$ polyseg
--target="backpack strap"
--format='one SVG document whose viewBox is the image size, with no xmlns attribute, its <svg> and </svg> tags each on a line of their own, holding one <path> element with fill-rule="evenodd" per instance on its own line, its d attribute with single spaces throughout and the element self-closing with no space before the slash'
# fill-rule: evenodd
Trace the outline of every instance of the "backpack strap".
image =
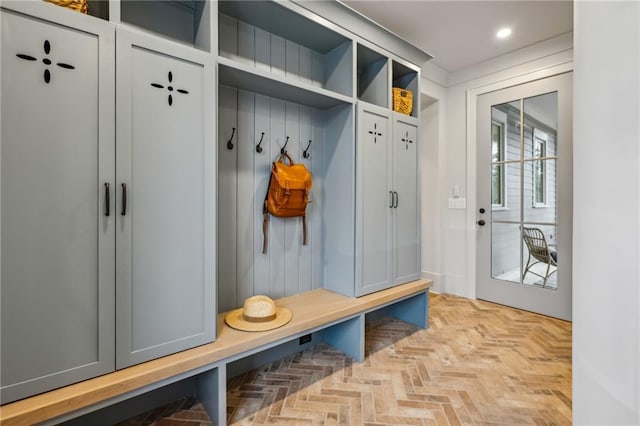
<svg viewBox="0 0 640 426">
<path fill-rule="evenodd" d="M 265 204 L 265 208 L 263 212 L 263 246 L 262 253 L 265 254 L 267 253 L 268 237 L 268 228 L 269 220 L 268 213 L 266 210 L 266 201 Z"/>
<path fill-rule="evenodd" d="M 295 164 L 292 159 L 286 151 L 279 156 L 278 162 L 285 163 L 284 160 L 285 158 L 288 159 L 290 167 L 291 166 Z"/>
<path fill-rule="evenodd" d="M 271 172 L 270 176 L 264 201 L 263 206 L 263 248 L 262 253 L 265 254 L 267 253 L 268 239 L 268 233 L 269 215 L 267 206 L 267 202 L 270 188 L 272 182 L 273 174 Z"/>
<path fill-rule="evenodd" d="M 307 232 L 306 219 L 306 215 L 303 215 L 302 217 L 303 235 L 303 245 L 307 245 Z"/>
<path fill-rule="evenodd" d="M 303 245 L 307 245 L 307 236 L 306 215 L 306 210 L 305 213 L 302 217 L 303 235 Z M 308 187 L 305 191 L 305 195 L 304 195 L 306 204 L 307 203 L 309 203 L 309 190 Z"/>
</svg>

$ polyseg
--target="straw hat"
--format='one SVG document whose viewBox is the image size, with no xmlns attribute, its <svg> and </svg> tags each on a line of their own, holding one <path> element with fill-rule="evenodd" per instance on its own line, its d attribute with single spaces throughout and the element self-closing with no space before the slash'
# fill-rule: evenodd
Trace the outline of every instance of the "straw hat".
<svg viewBox="0 0 640 426">
<path fill-rule="evenodd" d="M 226 316 L 225 320 L 228 325 L 233 328 L 245 331 L 262 331 L 274 329 L 282 326 L 288 323 L 292 317 L 291 311 L 287 308 L 277 307 L 272 299 L 263 295 L 257 295 L 246 299 L 243 307 L 232 311 Z"/>
</svg>

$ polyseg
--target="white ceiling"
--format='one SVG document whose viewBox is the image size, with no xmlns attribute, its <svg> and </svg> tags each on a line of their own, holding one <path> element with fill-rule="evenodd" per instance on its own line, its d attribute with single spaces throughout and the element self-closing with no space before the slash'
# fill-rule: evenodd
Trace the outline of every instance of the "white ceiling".
<svg viewBox="0 0 640 426">
<path fill-rule="evenodd" d="M 474 0 L 457 1 L 401 0 L 341 0 L 347 5 L 400 36 L 411 43 L 434 56 L 433 62 L 447 71 L 454 72 L 472 65 L 568 32 L 573 31 L 573 8 L 572 1 L 558 0 L 542 0 L 538 1 L 518 0 L 492 1 Z M 513 31 L 512 36 L 505 40 L 495 39 L 496 30 L 506 26 L 511 27 Z"/>
</svg>

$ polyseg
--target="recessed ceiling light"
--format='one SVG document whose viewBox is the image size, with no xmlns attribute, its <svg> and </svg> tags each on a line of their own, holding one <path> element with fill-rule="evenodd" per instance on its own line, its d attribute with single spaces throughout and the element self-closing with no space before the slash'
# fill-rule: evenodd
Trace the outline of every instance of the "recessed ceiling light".
<svg viewBox="0 0 640 426">
<path fill-rule="evenodd" d="M 510 28 L 503 28 L 499 30 L 498 30 L 496 34 L 496 37 L 500 39 L 504 39 L 509 37 L 511 35 L 512 31 Z"/>
</svg>

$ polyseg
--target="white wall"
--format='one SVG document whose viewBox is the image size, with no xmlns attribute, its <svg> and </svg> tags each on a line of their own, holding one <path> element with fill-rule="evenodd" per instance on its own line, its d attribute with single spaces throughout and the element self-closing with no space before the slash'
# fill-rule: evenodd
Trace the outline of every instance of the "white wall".
<svg viewBox="0 0 640 426">
<path fill-rule="evenodd" d="M 574 164 L 573 325 L 574 423 L 578 425 L 640 425 L 640 250 L 639 246 L 640 234 L 640 126 L 640 3 L 635 2 L 574 2 L 575 54 L 574 93 Z"/>
<path fill-rule="evenodd" d="M 421 133 L 420 137 L 421 145 L 421 188 L 422 192 L 421 259 L 422 277 L 433 280 L 432 290 L 436 292 L 444 292 L 446 286 L 443 272 L 443 245 L 441 224 L 444 206 L 442 201 L 445 197 L 442 192 L 444 187 L 444 172 L 446 168 L 440 166 L 444 164 L 446 152 L 445 119 L 443 110 L 446 106 L 446 88 L 432 81 L 423 79 L 421 86 L 422 98 L 429 98 L 428 105 L 423 105 L 420 116 L 421 122 Z M 446 72 L 427 65 L 422 73 L 431 74 L 436 73 L 440 76 L 446 76 Z"/>
<path fill-rule="evenodd" d="M 441 230 L 440 241 L 436 242 L 441 253 L 440 270 L 422 271 L 425 277 L 438 276 L 441 281 L 440 291 L 471 298 L 475 298 L 475 245 L 476 241 L 475 160 L 475 98 L 481 94 L 571 70 L 573 66 L 572 34 L 566 34 L 451 74 L 426 64 L 423 70 L 422 93 L 440 100 L 439 121 L 440 128 L 438 146 L 438 193 L 440 197 L 437 202 L 441 206 L 438 226 Z M 453 198 L 455 190 L 458 194 L 463 208 L 449 208 L 449 199 Z M 423 248 L 435 242 L 423 241 Z"/>
</svg>

